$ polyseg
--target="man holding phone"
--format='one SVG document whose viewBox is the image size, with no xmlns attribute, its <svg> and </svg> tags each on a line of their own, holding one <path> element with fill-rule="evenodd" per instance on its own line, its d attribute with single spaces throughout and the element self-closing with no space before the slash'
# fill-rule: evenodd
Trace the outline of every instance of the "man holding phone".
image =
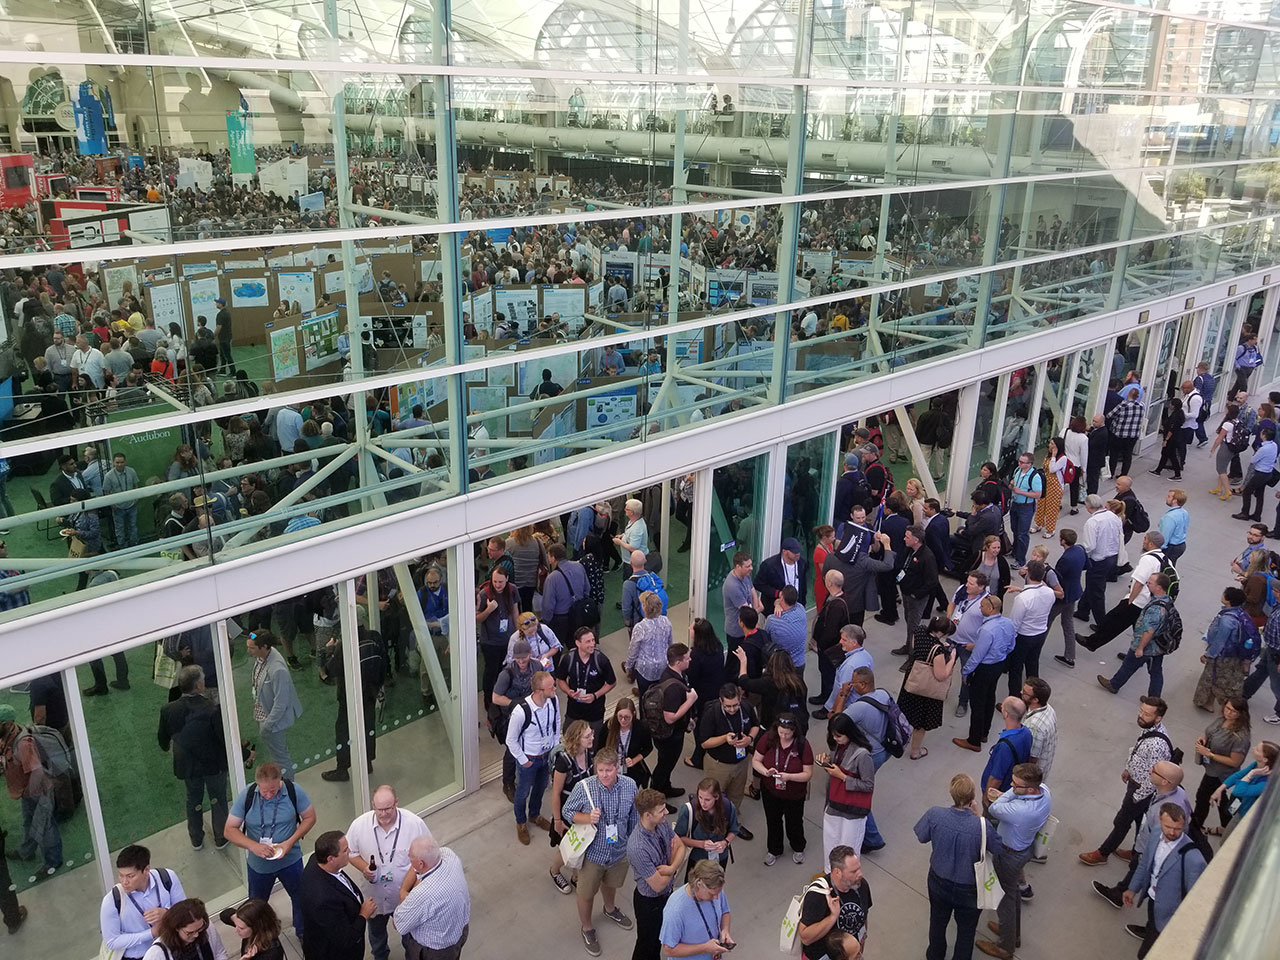
<svg viewBox="0 0 1280 960">
<path fill-rule="evenodd" d="M 826 945 L 828 936 L 834 931 L 847 932 L 863 944 L 867 935 L 868 915 L 872 902 L 869 886 L 862 875 L 859 858 L 851 846 L 839 845 L 832 849 L 829 859 L 830 872 L 827 876 L 827 893 L 811 889 L 803 899 L 798 930 L 802 945 L 802 956 L 807 960 L 823 960 L 827 955 Z"/>
<path fill-rule="evenodd" d="M 715 960 L 737 946 L 730 933 L 731 912 L 724 891 L 724 870 L 717 862 L 702 859 L 690 868 L 688 882 L 673 893 L 664 908 L 660 937 L 663 957 L 695 960 Z"/>
</svg>

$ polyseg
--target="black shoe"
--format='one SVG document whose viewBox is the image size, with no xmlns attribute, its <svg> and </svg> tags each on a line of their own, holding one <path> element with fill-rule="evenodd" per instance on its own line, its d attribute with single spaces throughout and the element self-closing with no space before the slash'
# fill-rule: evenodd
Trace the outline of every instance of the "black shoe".
<svg viewBox="0 0 1280 960">
<path fill-rule="evenodd" d="M 737 835 L 742 840 L 750 841 L 754 839 L 753 833 L 746 827 L 740 824 Z"/>
<path fill-rule="evenodd" d="M 1177 474 L 1169 478 L 1173 481 L 1180 481 L 1184 478 L 1179 474 Z"/>
<path fill-rule="evenodd" d="M 300 671 L 305 668 L 296 656 L 287 657 L 287 663 L 291 670 Z"/>
<path fill-rule="evenodd" d="M 811 713 L 811 715 L 814 719 L 821 720 L 825 720 L 829 718 L 829 713 L 827 709 L 823 708 Z"/>
<path fill-rule="evenodd" d="M 111 687 L 122 691 L 126 691 L 130 689 L 130 683 L 126 680 L 117 680 L 110 683 Z"/>
<path fill-rule="evenodd" d="M 1125 659 L 1126 655 L 1124 651 L 1119 651 L 1116 655 L 1116 659 L 1122 661 Z"/>
<path fill-rule="evenodd" d="M 223 849 L 230 843 L 224 836 L 223 838 L 218 838 L 214 840 L 214 847 L 217 851 Z"/>
<path fill-rule="evenodd" d="M 1084 636 L 1077 634 L 1076 639 L 1078 645 L 1092 652 L 1098 648 L 1092 645 L 1094 639 L 1092 635 Z"/>
<path fill-rule="evenodd" d="M 690 544 L 686 543 L 677 548 L 677 552 L 682 553 L 689 552 L 690 548 Z"/>
<path fill-rule="evenodd" d="M 10 935 L 16 933 L 26 920 L 28 916 L 28 910 L 26 906 L 19 905 L 18 916 L 17 921 L 12 924 L 6 924 L 7 931 Z"/>
<path fill-rule="evenodd" d="M 1153 475 L 1161 476 L 1161 470 L 1157 469 L 1153 469 L 1148 472 Z"/>
<path fill-rule="evenodd" d="M 509 802 L 514 802 L 515 790 L 515 785 L 510 783 L 503 784 L 503 792 Z"/>
<path fill-rule="evenodd" d="M 1069 668 L 1074 668 L 1075 664 L 1074 660 L 1061 655 L 1055 655 L 1054 660 Z"/>
<path fill-rule="evenodd" d="M 813 705 L 819 705 L 825 703 L 826 697 L 821 696 L 809 697 L 808 702 Z"/>
<path fill-rule="evenodd" d="M 674 785 L 670 785 L 662 790 L 667 798 L 675 798 L 684 797 L 686 793 L 683 788 Z"/>
<path fill-rule="evenodd" d="M 110 691 L 105 687 L 92 686 L 82 690 L 82 695 L 86 697 L 101 696 L 107 695 Z"/>
<path fill-rule="evenodd" d="M 862 853 L 872 853 L 884 849 L 886 843 L 874 844 L 868 844 L 864 842 L 861 849 Z"/>
<path fill-rule="evenodd" d="M 1088 612 L 1082 613 L 1078 612 L 1073 614 L 1074 618 L 1081 621 L 1086 623 L 1089 622 L 1090 616 Z"/>
<path fill-rule="evenodd" d="M 886 625 L 893 625 L 897 623 L 897 619 L 892 617 L 892 619 L 885 615 L 877 612 L 873 617 L 876 621 Z"/>
<path fill-rule="evenodd" d="M 1241 520 L 1250 521 L 1254 518 L 1245 513 L 1241 512 L 1241 513 L 1232 514 L 1232 518 Z"/>
<path fill-rule="evenodd" d="M 321 775 L 322 780 L 330 782 L 348 782 L 350 778 L 349 770 L 339 768 L 322 772 Z"/>
<path fill-rule="evenodd" d="M 1126 932 L 1136 939 L 1144 940 L 1146 936 L 1146 926 L 1138 924 L 1126 924 L 1125 927 Z"/>
<path fill-rule="evenodd" d="M 1117 567 L 1115 571 L 1116 575 L 1121 575 L 1131 573 L 1133 569 L 1131 563 L 1127 563 L 1122 566 Z"/>
<path fill-rule="evenodd" d="M 1117 909 L 1122 909 L 1124 904 L 1122 895 L 1114 889 L 1104 884 L 1100 881 L 1092 881 L 1092 887 L 1095 892 Z"/>
<path fill-rule="evenodd" d="M 909 652 L 908 645 L 904 644 L 891 650 L 889 654 L 896 656 L 906 656 Z"/>
</svg>

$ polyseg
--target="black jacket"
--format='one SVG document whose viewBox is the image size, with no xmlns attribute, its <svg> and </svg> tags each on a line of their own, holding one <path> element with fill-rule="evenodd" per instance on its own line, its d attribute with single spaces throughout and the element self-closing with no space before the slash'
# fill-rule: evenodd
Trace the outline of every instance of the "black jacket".
<svg viewBox="0 0 1280 960">
<path fill-rule="evenodd" d="M 938 584 L 938 566 L 932 550 L 926 545 L 922 544 L 919 549 L 908 554 L 903 563 L 900 588 L 904 597 L 908 596 L 919 599 L 924 599 L 934 594 Z"/>
<path fill-rule="evenodd" d="M 322 869 L 313 853 L 306 865 L 302 876 L 300 892 L 304 927 L 303 940 L 303 954 L 306 960 L 363 960 L 365 953 L 364 941 L 366 921 L 360 914 L 363 899 L 351 892 L 341 880 Z"/>
<path fill-rule="evenodd" d="M 1110 439 L 1110 432 L 1105 423 L 1101 426 L 1092 427 L 1087 431 L 1088 443 L 1088 462 L 1089 466 L 1088 473 L 1092 474 L 1100 473 L 1109 449 Z"/>
<path fill-rule="evenodd" d="M 950 546 L 950 524 L 946 517 L 941 514 L 936 514 L 925 521 L 925 543 L 933 553 L 939 571 L 949 569 L 951 565 Z"/>
<path fill-rule="evenodd" d="M 774 613 L 776 599 L 786 583 L 780 552 L 764 560 L 757 571 L 753 584 L 760 593 L 764 609 L 761 614 L 762 619 Z M 808 562 L 804 556 L 800 555 L 797 560 L 797 571 L 799 602 L 803 608 L 806 604 L 808 581 Z"/>
<path fill-rule="evenodd" d="M 184 780 L 228 771 L 222 720 L 219 707 L 202 694 L 185 694 L 161 708 L 157 737 L 160 748 L 166 751 L 172 749 L 174 776 Z"/>
</svg>

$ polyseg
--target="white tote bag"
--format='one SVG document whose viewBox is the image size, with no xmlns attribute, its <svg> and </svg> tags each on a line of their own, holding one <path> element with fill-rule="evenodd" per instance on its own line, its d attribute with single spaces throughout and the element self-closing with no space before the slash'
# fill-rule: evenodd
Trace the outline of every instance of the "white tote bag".
<svg viewBox="0 0 1280 960">
<path fill-rule="evenodd" d="M 1036 833 L 1033 843 L 1033 857 L 1040 858 L 1048 856 L 1049 843 L 1059 823 L 1057 818 L 1049 816 L 1046 821 Z"/>
<path fill-rule="evenodd" d="M 987 826 L 985 818 L 979 817 L 982 834 L 980 854 L 974 866 L 977 889 L 977 909 L 996 909 L 1004 895 L 1003 889 L 997 877 L 986 847 L 986 832 Z"/>
<path fill-rule="evenodd" d="M 802 942 L 799 935 L 799 926 L 804 898 L 812 891 L 817 891 L 826 896 L 830 889 L 824 877 L 807 884 L 801 894 L 792 898 L 781 924 L 779 947 L 781 954 L 799 957 L 802 951 Z"/>
<path fill-rule="evenodd" d="M 568 825 L 568 829 L 560 841 L 559 849 L 566 867 L 577 868 L 582 865 L 588 847 L 594 839 L 597 833 L 596 825 L 590 823 L 582 824 L 573 823 Z M 588 801 L 595 807 L 594 802 L 585 786 L 584 787 Z"/>
</svg>

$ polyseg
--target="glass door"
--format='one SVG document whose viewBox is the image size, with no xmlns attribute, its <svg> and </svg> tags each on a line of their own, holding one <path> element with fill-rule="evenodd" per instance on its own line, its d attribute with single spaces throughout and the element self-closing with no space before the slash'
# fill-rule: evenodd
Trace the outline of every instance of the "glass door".
<svg viewBox="0 0 1280 960">
<path fill-rule="evenodd" d="M 1180 383 L 1178 370 L 1173 368 L 1173 359 L 1181 325 L 1190 317 L 1187 315 L 1167 322 L 1154 331 L 1149 331 L 1146 338 L 1147 346 L 1154 349 L 1144 349 L 1144 354 L 1141 379 L 1146 407 L 1146 419 L 1143 434 L 1139 445 L 1140 449 L 1158 436 L 1165 401 Z"/>
<path fill-rule="evenodd" d="M 835 477 L 836 455 L 836 433 L 828 433 L 792 444 L 787 447 L 785 466 L 785 486 L 782 509 L 782 537 L 796 537 L 804 547 L 804 556 L 811 557 L 817 544 L 815 530 L 818 526 L 829 522 L 831 495 Z"/>
<path fill-rule="evenodd" d="M 713 624 L 720 626 L 715 615 L 724 580 L 732 567 L 734 554 L 740 552 L 750 555 L 757 567 L 766 555 L 762 550 L 762 520 L 767 489 L 768 453 L 762 454 L 715 468 L 712 472 L 711 525 L 707 583 L 707 609 Z"/>
</svg>

